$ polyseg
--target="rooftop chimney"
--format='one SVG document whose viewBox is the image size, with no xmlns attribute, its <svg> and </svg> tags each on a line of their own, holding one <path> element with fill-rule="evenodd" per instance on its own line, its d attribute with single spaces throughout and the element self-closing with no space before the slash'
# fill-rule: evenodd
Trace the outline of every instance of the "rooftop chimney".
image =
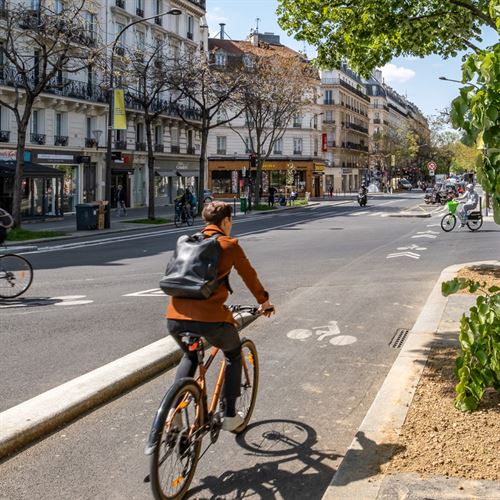
<svg viewBox="0 0 500 500">
<path fill-rule="evenodd" d="M 221 40 L 225 39 L 225 23 L 220 23 L 220 38 Z"/>
</svg>

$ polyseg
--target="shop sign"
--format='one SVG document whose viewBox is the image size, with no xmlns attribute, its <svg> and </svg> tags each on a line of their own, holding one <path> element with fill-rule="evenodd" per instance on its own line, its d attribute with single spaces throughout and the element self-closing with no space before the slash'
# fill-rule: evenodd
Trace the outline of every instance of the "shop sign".
<svg viewBox="0 0 500 500">
<path fill-rule="evenodd" d="M 327 143 L 328 145 L 327 139 L 327 135 L 328 134 L 324 133 L 322 135 L 322 151 L 325 152 L 328 150 Z"/>
<path fill-rule="evenodd" d="M 323 164 L 315 164 L 314 166 L 314 170 L 316 171 L 323 172 L 325 169 L 325 165 Z"/>
<path fill-rule="evenodd" d="M 43 160 L 56 162 L 65 161 L 74 161 L 74 155 L 68 155 L 60 154 L 62 155 L 54 154 L 49 154 L 37 153 L 37 159 L 39 160 Z"/>
<path fill-rule="evenodd" d="M 342 172 L 343 176 L 345 174 L 350 174 L 352 173 L 352 169 L 350 168 L 342 168 Z"/>
<path fill-rule="evenodd" d="M 116 130 L 126 130 L 127 128 L 125 106 L 124 97 L 124 93 L 123 89 L 113 89 L 113 117 L 112 128 Z"/>
<path fill-rule="evenodd" d="M 17 155 L 16 150 L 0 150 L 0 160 L 3 161 L 15 161 L 17 157 Z"/>
</svg>

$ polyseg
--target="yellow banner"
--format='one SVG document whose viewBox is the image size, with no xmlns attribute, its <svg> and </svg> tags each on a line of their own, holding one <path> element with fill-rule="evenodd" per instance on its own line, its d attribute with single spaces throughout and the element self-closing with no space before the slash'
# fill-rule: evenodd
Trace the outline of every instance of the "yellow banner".
<svg viewBox="0 0 500 500">
<path fill-rule="evenodd" d="M 113 129 L 118 130 L 123 130 L 127 129 L 126 118 L 124 97 L 124 93 L 123 89 L 115 89 L 113 92 L 114 99 L 113 104 Z"/>
</svg>

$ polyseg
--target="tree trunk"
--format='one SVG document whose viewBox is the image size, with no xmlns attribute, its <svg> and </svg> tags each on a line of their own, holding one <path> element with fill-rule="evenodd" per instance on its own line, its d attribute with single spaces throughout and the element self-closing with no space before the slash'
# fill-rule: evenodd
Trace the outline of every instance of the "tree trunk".
<svg viewBox="0 0 500 500">
<path fill-rule="evenodd" d="M 256 160 L 256 170 L 255 187 L 254 185 L 255 191 L 255 208 L 259 207 L 260 201 L 260 195 L 262 171 L 262 163 L 263 163 L 259 155 Z"/>
<path fill-rule="evenodd" d="M 18 126 L 16 157 L 16 166 L 14 178 L 13 193 L 12 216 L 14 220 L 15 227 L 20 228 L 21 226 L 21 212 L 22 190 L 22 180 L 24 172 L 24 157 L 26 138 L 27 122 L 25 123 L 21 122 Z"/>
<path fill-rule="evenodd" d="M 148 159 L 148 219 L 155 219 L 155 188 L 154 184 L 155 180 L 155 173 L 154 164 L 155 160 L 154 155 L 152 139 L 151 122 L 146 112 L 145 119 L 145 123 L 147 143 Z"/>
<path fill-rule="evenodd" d="M 201 133 L 201 138 L 199 168 L 198 193 L 197 192 L 198 200 L 198 215 L 202 216 L 201 215 L 203 209 L 204 203 L 205 176 L 207 156 L 207 152 L 208 136 L 209 130 L 208 125 L 204 118 Z"/>
</svg>

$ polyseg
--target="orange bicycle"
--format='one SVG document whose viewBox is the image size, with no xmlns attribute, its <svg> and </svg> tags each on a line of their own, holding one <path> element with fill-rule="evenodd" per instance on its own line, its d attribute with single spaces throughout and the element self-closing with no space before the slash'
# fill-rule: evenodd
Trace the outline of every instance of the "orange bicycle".
<svg viewBox="0 0 500 500">
<path fill-rule="evenodd" d="M 189 350 L 197 353 L 199 375 L 195 378 L 182 378 L 171 387 L 164 397 L 154 419 L 145 453 L 151 456 L 149 477 L 154 497 L 159 500 L 182 499 L 186 493 L 193 478 L 198 461 L 213 443 L 217 441 L 222 425 L 222 417 L 224 413 L 224 402 L 221 395 L 225 374 L 225 359 L 221 361 L 210 403 L 208 403 L 206 374 L 220 350 L 211 346 L 209 357 L 204 363 L 204 348 L 202 340 L 187 333 L 183 339 L 188 346 Z M 242 372 L 241 395 L 236 404 L 237 412 L 243 416 L 243 424 L 233 431 L 237 434 L 242 432 L 248 425 L 255 405 L 258 387 L 259 369 L 258 357 L 255 344 L 250 339 L 242 338 Z M 229 307 L 239 324 L 239 331 L 258 317 L 257 307 L 235 305 Z M 210 443 L 200 457 L 202 441 L 206 434 L 210 434 Z"/>
</svg>

